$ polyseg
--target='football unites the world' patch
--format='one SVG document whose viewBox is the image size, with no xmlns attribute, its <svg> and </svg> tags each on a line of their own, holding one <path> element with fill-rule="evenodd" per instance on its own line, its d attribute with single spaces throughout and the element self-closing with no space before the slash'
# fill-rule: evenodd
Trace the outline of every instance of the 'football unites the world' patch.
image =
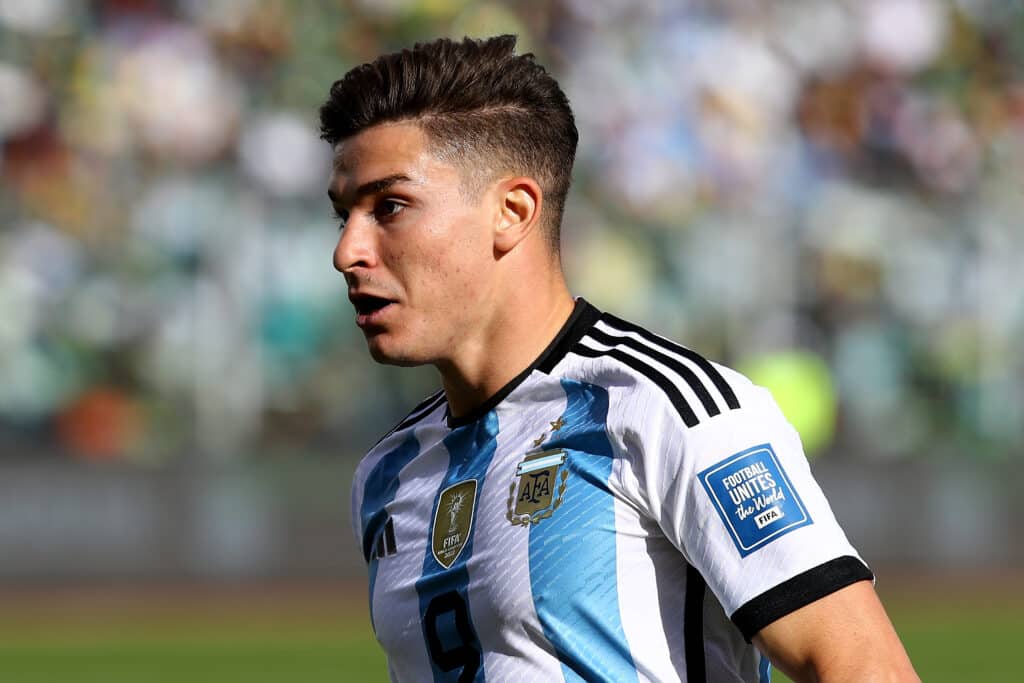
<svg viewBox="0 0 1024 683">
<path fill-rule="evenodd" d="M 812 524 L 812 519 L 781 466 L 770 444 L 762 444 L 736 454 L 698 474 L 700 480 L 726 526 L 741 556 L 746 556 L 783 535 L 803 526 Z"/>
</svg>

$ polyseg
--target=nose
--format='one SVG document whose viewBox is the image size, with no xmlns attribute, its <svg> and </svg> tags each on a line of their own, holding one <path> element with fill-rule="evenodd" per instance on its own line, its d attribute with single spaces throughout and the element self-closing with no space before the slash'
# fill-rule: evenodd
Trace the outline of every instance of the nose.
<svg viewBox="0 0 1024 683">
<path fill-rule="evenodd" d="M 372 268 L 376 263 L 376 243 L 371 227 L 360 221 L 353 214 L 342 230 L 333 254 L 333 262 L 335 269 L 344 274 L 351 273 L 354 269 L 363 268 Z"/>
</svg>

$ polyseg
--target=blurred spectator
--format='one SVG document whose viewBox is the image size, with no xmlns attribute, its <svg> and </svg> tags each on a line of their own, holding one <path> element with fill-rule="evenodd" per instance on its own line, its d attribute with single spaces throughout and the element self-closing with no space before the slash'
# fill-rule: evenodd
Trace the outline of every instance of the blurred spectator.
<svg viewBox="0 0 1024 683">
<path fill-rule="evenodd" d="M 566 219 L 565 254 L 576 290 L 603 306 L 642 320 L 716 359 L 755 366 L 770 358 L 782 394 L 813 380 L 822 402 L 812 416 L 816 449 L 865 457 L 1015 457 L 1024 426 L 1023 358 L 1013 343 L 1024 330 L 1020 177 L 1024 172 L 1024 14 L 1018 4 L 979 0 L 919 0 L 633 3 L 616 0 L 533 3 L 399 0 L 337 3 L 0 0 L 0 425 L 39 447 L 94 458 L 164 459 L 198 451 L 213 458 L 316 451 L 355 455 L 433 386 L 430 372 L 400 377 L 366 362 L 340 280 L 329 265 L 336 232 L 323 197 L 330 152 L 318 139 L 314 114 L 330 83 L 352 65 L 400 45 L 441 34 L 519 32 L 522 47 L 544 53 L 572 98 L 582 136 L 575 189 Z"/>
</svg>

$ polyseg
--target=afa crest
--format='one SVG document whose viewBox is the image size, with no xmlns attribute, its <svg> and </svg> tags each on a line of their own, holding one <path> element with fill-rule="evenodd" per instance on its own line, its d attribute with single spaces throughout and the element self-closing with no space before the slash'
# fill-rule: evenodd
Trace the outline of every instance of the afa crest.
<svg viewBox="0 0 1024 683">
<path fill-rule="evenodd" d="M 567 488 L 568 468 L 564 466 L 567 454 L 561 450 L 545 450 L 528 454 L 516 469 L 516 478 L 510 486 L 508 502 L 507 518 L 512 525 L 530 526 L 550 517 L 562 503 Z"/>
</svg>

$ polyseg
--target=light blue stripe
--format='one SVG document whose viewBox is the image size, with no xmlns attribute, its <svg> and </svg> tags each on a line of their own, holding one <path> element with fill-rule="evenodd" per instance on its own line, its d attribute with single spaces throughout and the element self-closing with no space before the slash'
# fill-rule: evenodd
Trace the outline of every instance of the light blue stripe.
<svg viewBox="0 0 1024 683">
<path fill-rule="evenodd" d="M 371 624 L 375 629 L 373 611 L 373 597 L 377 572 L 378 560 L 372 557 L 372 548 L 378 534 L 382 532 L 388 517 L 386 505 L 393 501 L 399 487 L 399 472 L 419 454 L 420 446 L 412 431 L 407 438 L 396 448 L 382 457 L 375 466 L 366 479 L 362 503 L 360 509 L 360 520 L 363 542 L 371 544 L 371 558 L 369 564 L 369 595 Z"/>
<path fill-rule="evenodd" d="M 516 473 L 518 475 L 535 471 L 540 469 L 544 469 L 551 466 L 561 464 L 565 458 L 565 453 L 559 453 L 552 455 L 546 457 L 528 461 L 519 464 Z"/>
<path fill-rule="evenodd" d="M 492 411 L 479 420 L 454 430 L 443 441 L 449 453 L 449 467 L 435 497 L 432 512 L 436 510 L 441 492 L 454 484 L 473 479 L 477 481 L 476 495 L 473 504 L 473 525 L 465 546 L 450 568 L 446 569 L 434 558 L 431 548 L 433 529 L 429 529 L 422 575 L 415 585 L 419 596 L 421 621 L 424 629 L 424 642 L 427 643 L 425 616 L 428 605 L 436 596 L 455 590 L 468 605 L 468 589 L 469 579 L 467 565 L 472 557 L 479 505 L 487 471 L 495 454 L 499 426 L 496 413 Z M 461 641 L 453 619 L 438 620 L 438 635 L 443 644 L 456 644 Z M 461 673 L 460 667 L 448 672 L 441 671 L 432 660 L 433 680 L 437 683 L 456 683 Z M 469 644 L 481 653 L 481 662 L 474 681 L 485 681 L 481 646 L 472 626 L 472 618 L 470 614 L 470 628 L 473 634 Z"/>
<path fill-rule="evenodd" d="M 771 679 L 771 667 L 770 660 L 763 655 L 761 655 L 759 665 L 759 683 L 770 683 Z"/>
<path fill-rule="evenodd" d="M 621 621 L 619 608 L 614 500 L 608 486 L 613 460 L 613 451 L 606 432 L 609 398 L 606 390 L 594 385 L 563 379 L 561 383 L 567 397 L 565 424 L 544 447 L 564 449 L 569 473 L 562 503 L 550 517 L 531 527 L 529 542 L 530 575 L 535 608 L 544 633 L 560 659 L 565 681 L 612 682 L 638 681 L 638 677 Z"/>
</svg>

